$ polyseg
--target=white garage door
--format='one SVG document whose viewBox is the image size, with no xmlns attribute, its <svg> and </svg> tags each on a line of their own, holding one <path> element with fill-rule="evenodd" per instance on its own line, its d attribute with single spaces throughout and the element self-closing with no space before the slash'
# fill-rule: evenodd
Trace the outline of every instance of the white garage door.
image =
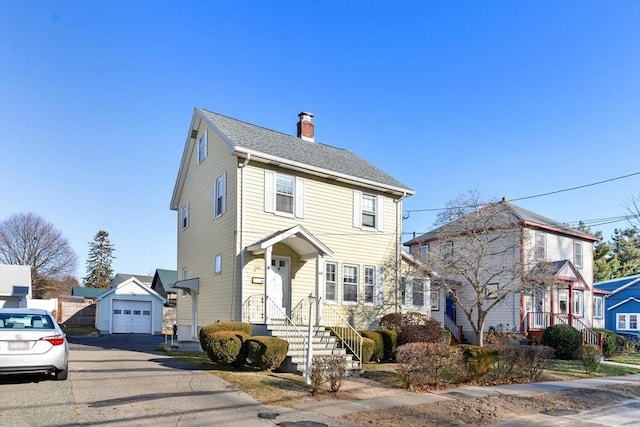
<svg viewBox="0 0 640 427">
<path fill-rule="evenodd" d="M 152 315 L 151 317 L 152 301 L 113 300 L 112 325 L 112 333 L 152 333 Z"/>
</svg>

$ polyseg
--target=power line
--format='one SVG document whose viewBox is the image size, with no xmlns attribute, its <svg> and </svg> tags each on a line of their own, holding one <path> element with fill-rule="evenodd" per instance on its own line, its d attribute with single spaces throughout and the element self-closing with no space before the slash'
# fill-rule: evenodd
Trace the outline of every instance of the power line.
<svg viewBox="0 0 640 427">
<path fill-rule="evenodd" d="M 598 185 L 623 179 L 638 175 L 640 175 L 640 171 L 633 173 L 592 183 L 564 189 L 528 196 L 510 199 L 512 201 L 517 201 L 541 197 L 566 192 Z M 420 209 L 406 210 L 405 213 L 420 212 L 430 212 L 443 211 L 448 208 L 427 208 L 425 209 Z M 467 206 L 470 207 L 479 207 L 477 206 Z"/>
</svg>

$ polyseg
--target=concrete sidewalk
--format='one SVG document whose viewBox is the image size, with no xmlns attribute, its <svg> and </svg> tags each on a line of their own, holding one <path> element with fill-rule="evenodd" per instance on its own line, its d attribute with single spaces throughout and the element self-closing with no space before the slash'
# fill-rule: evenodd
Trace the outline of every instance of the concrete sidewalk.
<svg viewBox="0 0 640 427">
<path fill-rule="evenodd" d="M 315 413 L 329 417 L 338 417 L 351 413 L 363 411 L 385 409 L 401 406 L 407 406 L 438 402 L 454 399 L 461 399 L 482 397 L 498 395 L 510 395 L 527 394 L 590 388 L 605 388 L 611 386 L 623 384 L 640 384 L 640 374 L 626 376 L 593 378 L 565 381 L 555 381 L 520 384 L 514 384 L 482 387 L 476 386 L 467 386 L 444 390 L 434 393 L 416 393 L 405 390 L 383 386 L 376 382 L 361 378 L 348 378 L 343 384 L 340 391 L 346 391 L 357 398 L 350 400 L 327 400 L 312 402 L 306 402 L 295 406 L 296 409 Z"/>
</svg>

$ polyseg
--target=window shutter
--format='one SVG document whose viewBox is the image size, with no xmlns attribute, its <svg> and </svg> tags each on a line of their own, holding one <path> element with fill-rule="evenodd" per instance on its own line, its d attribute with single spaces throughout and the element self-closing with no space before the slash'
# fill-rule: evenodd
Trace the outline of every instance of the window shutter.
<svg viewBox="0 0 640 427">
<path fill-rule="evenodd" d="M 221 178 L 222 180 L 222 195 L 221 193 L 222 200 L 222 204 L 221 208 L 220 215 L 224 214 L 226 211 L 227 188 L 226 182 L 227 180 L 227 174 L 228 173 L 224 172 Z"/>
<path fill-rule="evenodd" d="M 272 171 L 265 170 L 265 178 L 264 183 L 265 187 L 264 190 L 265 193 L 264 198 L 264 211 L 273 213 L 275 210 L 275 198 L 274 191 L 275 173 Z"/>
<path fill-rule="evenodd" d="M 376 198 L 376 230 L 382 232 L 384 231 L 384 197 L 380 195 L 379 194 Z"/>
<path fill-rule="evenodd" d="M 362 194 L 359 190 L 354 190 L 353 195 L 353 227 L 357 228 L 361 228 L 362 222 L 361 204 L 362 198 Z"/>
<path fill-rule="evenodd" d="M 295 181 L 295 216 L 299 218 L 304 218 L 304 179 L 296 176 Z"/>
</svg>

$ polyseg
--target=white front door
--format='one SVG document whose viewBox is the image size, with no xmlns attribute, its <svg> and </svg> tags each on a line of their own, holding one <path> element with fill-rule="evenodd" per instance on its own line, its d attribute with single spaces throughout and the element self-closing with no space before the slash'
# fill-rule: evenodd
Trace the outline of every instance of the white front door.
<svg viewBox="0 0 640 427">
<path fill-rule="evenodd" d="M 119 300 L 114 300 L 112 314 L 112 333 L 152 333 L 151 329 L 152 323 L 151 319 L 152 301 Z"/>
<path fill-rule="evenodd" d="M 276 257 L 271 258 L 271 267 L 268 275 L 267 294 L 270 300 L 286 314 L 290 315 L 291 308 L 290 263 L 289 258 Z M 276 317 L 277 313 L 269 313 L 271 319 L 272 318 Z"/>
<path fill-rule="evenodd" d="M 545 293 L 541 290 L 537 290 L 533 292 L 533 301 L 534 321 L 533 319 L 534 324 L 533 326 L 537 328 L 546 328 L 545 322 L 544 303 L 544 299 Z"/>
</svg>

